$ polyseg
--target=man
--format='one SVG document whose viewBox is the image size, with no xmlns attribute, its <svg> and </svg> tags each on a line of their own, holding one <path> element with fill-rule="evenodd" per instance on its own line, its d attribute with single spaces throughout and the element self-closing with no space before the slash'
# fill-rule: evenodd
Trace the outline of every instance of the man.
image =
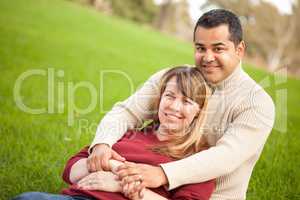
<svg viewBox="0 0 300 200">
<path fill-rule="evenodd" d="M 275 111 L 273 101 L 266 92 L 241 69 L 241 62 L 245 49 L 241 24 L 237 16 L 229 11 L 221 9 L 215 9 L 204 14 L 198 21 L 194 30 L 194 50 L 195 63 L 211 87 L 213 92 L 209 100 L 207 111 L 207 117 L 204 130 L 208 142 L 211 147 L 207 150 L 201 152 L 184 159 L 165 164 L 158 167 L 143 165 L 138 166 L 139 174 L 143 176 L 143 182 L 146 187 L 157 187 L 165 184 L 170 190 L 185 184 L 203 182 L 212 179 L 217 179 L 216 189 L 210 199 L 245 199 L 248 185 L 253 168 L 261 153 L 268 136 L 273 127 Z M 112 110 L 104 117 L 99 126 L 95 137 L 90 149 L 91 153 L 88 162 L 89 171 L 109 170 L 108 159 L 125 160 L 110 148 L 128 129 L 140 125 L 142 120 L 151 118 L 152 101 L 156 93 L 156 86 L 164 70 L 152 76 L 140 90 L 123 102 L 116 104 Z M 134 173 L 121 167 L 121 178 Z M 154 181 L 152 177 L 156 177 Z"/>
</svg>

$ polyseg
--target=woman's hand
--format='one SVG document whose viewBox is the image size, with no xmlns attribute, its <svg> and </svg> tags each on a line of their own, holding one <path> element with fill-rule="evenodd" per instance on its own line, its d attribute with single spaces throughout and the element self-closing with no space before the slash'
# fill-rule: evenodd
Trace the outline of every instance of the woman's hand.
<svg viewBox="0 0 300 200">
<path fill-rule="evenodd" d="M 122 192 L 122 188 L 120 183 L 121 182 L 117 180 L 118 178 L 116 175 L 111 172 L 99 171 L 100 172 L 95 172 L 90 174 L 82 179 L 78 182 L 78 187 L 85 190 L 97 190 L 109 192 Z"/>
<path fill-rule="evenodd" d="M 141 182 L 139 181 L 135 181 L 137 182 L 133 182 L 129 184 L 121 185 L 123 186 L 122 188 L 122 192 L 124 196 L 132 200 L 139 200 L 143 199 L 144 195 L 144 190 L 146 189 L 142 189 L 142 192 L 132 192 L 133 188 L 139 184 L 141 184 Z"/>
<path fill-rule="evenodd" d="M 155 188 L 159 187 L 168 183 L 166 175 L 164 173 L 162 168 L 150 165 L 144 164 L 138 164 L 130 162 L 125 161 L 123 165 L 119 166 L 116 172 L 119 178 L 122 182 L 122 184 L 123 188 L 126 184 L 131 185 L 133 186 L 129 188 L 129 190 L 128 194 L 130 194 L 139 193 L 141 197 L 142 195 L 142 190 L 146 187 L 151 188 Z M 132 184 L 132 183 L 136 183 L 134 182 L 140 182 L 140 184 Z"/>
</svg>

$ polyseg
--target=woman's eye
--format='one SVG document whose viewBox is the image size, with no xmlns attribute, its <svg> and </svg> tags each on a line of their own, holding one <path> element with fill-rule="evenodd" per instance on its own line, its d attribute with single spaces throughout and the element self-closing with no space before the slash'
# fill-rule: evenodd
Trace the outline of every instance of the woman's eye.
<svg viewBox="0 0 300 200">
<path fill-rule="evenodd" d="M 169 98 L 175 98 L 170 94 L 166 94 L 165 96 Z"/>
<path fill-rule="evenodd" d="M 192 103 L 188 100 L 184 100 L 183 103 L 186 104 L 191 105 Z"/>
</svg>

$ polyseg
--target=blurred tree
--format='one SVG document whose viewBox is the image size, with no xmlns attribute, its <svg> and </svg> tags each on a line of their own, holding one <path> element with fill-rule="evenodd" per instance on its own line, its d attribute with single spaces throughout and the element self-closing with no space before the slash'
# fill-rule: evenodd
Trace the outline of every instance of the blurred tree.
<svg viewBox="0 0 300 200">
<path fill-rule="evenodd" d="M 70 0 L 72 1 L 79 2 L 81 3 L 90 5 L 94 7 L 98 10 L 111 14 L 117 15 L 137 22 L 144 23 L 152 23 L 158 11 L 158 7 L 154 4 L 153 0 L 100 0 Z"/>
<path fill-rule="evenodd" d="M 292 55 L 292 58 L 289 65 L 289 70 L 291 73 L 300 75 L 300 58 L 299 54 L 300 50 L 300 39 L 299 35 L 300 31 L 300 23 L 296 21 L 300 19 L 300 9 L 299 0 L 296 0 L 294 5 L 293 6 L 293 12 L 292 19 L 295 24 L 295 28 L 292 42 L 290 45 L 289 51 L 288 53 Z"/>
<path fill-rule="evenodd" d="M 291 52 L 291 44 L 295 48 L 299 50 L 299 46 L 293 44 L 295 36 L 296 22 L 297 17 L 293 17 L 293 15 L 284 15 L 280 14 L 277 8 L 271 4 L 260 0 L 256 1 L 248 0 L 242 0 L 238 1 L 234 0 L 211 0 L 206 2 L 206 3 L 202 8 L 213 5 L 216 5 L 223 8 L 229 9 L 241 16 L 241 20 L 243 25 L 245 35 L 243 35 L 248 47 L 247 52 L 250 57 L 254 57 L 261 56 L 267 63 L 269 70 L 273 71 L 284 66 L 290 65 L 295 58 Z"/>
<path fill-rule="evenodd" d="M 154 4 L 153 0 L 128 0 L 124 1 L 116 0 L 106 0 L 106 1 L 110 2 L 112 9 L 114 14 L 130 19 L 134 21 L 145 23 L 152 23 L 152 22 L 158 11 L 158 7 Z"/>
<path fill-rule="evenodd" d="M 191 22 L 191 19 L 188 10 L 188 4 L 186 0 L 163 0 L 159 6 L 159 12 L 156 17 L 154 23 L 154 27 L 162 31 L 170 33 L 179 37 L 185 39 L 191 40 L 192 36 L 192 32 L 193 26 Z"/>
<path fill-rule="evenodd" d="M 162 1 L 159 7 L 159 12 L 154 23 L 154 26 L 160 30 L 162 30 L 164 26 L 166 23 L 168 17 L 171 13 L 172 11 L 172 7 L 171 9 L 173 1 L 171 0 L 165 0 L 163 1 Z"/>
</svg>

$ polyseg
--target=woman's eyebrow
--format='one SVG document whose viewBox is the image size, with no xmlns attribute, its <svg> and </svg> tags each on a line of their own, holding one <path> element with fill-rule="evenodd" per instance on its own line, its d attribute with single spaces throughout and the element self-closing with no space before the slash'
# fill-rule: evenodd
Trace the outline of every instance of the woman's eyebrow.
<svg viewBox="0 0 300 200">
<path fill-rule="evenodd" d="M 183 99 L 188 101 L 193 102 L 193 101 L 190 97 L 186 96 L 183 96 Z"/>
<path fill-rule="evenodd" d="M 173 94 L 175 94 L 173 91 L 169 90 L 165 90 L 165 92 Z"/>
</svg>

